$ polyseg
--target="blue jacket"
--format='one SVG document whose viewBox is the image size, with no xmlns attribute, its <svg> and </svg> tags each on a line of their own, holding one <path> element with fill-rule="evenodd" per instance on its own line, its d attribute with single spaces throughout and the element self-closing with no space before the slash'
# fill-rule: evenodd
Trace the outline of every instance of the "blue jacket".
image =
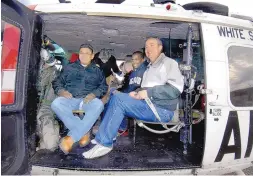
<svg viewBox="0 0 253 176">
<path fill-rule="evenodd" d="M 66 65 L 59 76 L 52 82 L 53 88 L 56 94 L 61 90 L 66 90 L 71 93 L 74 98 L 83 98 L 87 95 L 91 93 L 95 94 L 97 98 L 99 98 L 106 94 L 108 87 L 103 73 L 101 69 L 93 63 L 92 63 L 86 67 L 82 66 L 79 59 L 76 62 Z"/>
<path fill-rule="evenodd" d="M 122 92 L 127 93 L 131 92 L 136 90 L 136 89 L 141 87 L 141 84 L 144 72 L 145 72 L 148 64 L 145 60 L 139 67 L 132 72 L 131 73 L 129 77 L 129 84 L 126 88 L 122 90 Z"/>
</svg>

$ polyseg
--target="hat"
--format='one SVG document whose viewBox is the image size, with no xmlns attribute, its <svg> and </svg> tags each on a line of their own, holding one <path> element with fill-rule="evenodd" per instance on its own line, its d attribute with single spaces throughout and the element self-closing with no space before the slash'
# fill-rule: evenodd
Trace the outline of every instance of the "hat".
<svg viewBox="0 0 253 176">
<path fill-rule="evenodd" d="M 40 54 L 42 60 L 44 60 L 47 65 L 51 66 L 55 65 L 56 61 L 53 54 L 49 54 L 51 53 L 47 50 L 43 48 L 42 47 Z"/>
</svg>

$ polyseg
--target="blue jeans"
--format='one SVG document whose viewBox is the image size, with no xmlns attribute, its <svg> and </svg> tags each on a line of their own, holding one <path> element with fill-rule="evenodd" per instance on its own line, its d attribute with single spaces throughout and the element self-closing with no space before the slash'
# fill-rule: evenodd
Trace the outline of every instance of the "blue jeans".
<svg viewBox="0 0 253 176">
<path fill-rule="evenodd" d="M 126 116 L 122 121 L 121 126 L 120 124 L 119 130 L 123 131 L 127 130 L 128 124 L 128 120 Z M 117 90 L 115 89 L 117 88 L 111 88 L 110 91 L 110 97 L 111 99 L 113 95 L 114 97 L 113 91 Z M 109 102 L 105 105 L 105 108 L 104 112 L 106 112 L 108 107 Z M 103 117 L 102 118 L 103 120 Z"/>
<path fill-rule="evenodd" d="M 82 120 L 78 117 L 73 115 L 72 110 L 77 110 L 79 109 L 79 105 L 83 99 L 84 98 L 70 98 L 70 99 L 63 97 L 58 97 L 52 102 L 51 106 L 52 110 L 56 113 L 57 116 L 64 124 L 69 130 L 68 136 L 69 136 L 76 142 L 80 140 L 92 127 L 96 121 L 103 110 L 104 108 L 102 101 L 96 98 L 86 104 L 84 103 L 82 107 L 85 113 L 84 117 Z"/>
<path fill-rule="evenodd" d="M 105 111 L 105 114 L 102 122 L 100 125 L 98 133 L 96 135 L 95 140 L 102 145 L 108 147 L 112 147 L 113 143 L 113 137 L 114 139 L 117 135 L 118 130 L 125 116 L 126 116 L 137 119 L 138 120 L 142 120 L 152 122 L 158 122 L 158 121 L 150 108 L 145 101 L 146 100 L 137 100 L 129 96 L 128 94 L 124 93 L 118 93 L 111 97 L 106 113 Z M 160 117 L 163 122 L 169 122 L 172 118 L 174 114 L 174 112 L 164 109 L 157 107 L 156 108 L 156 109 Z"/>
</svg>

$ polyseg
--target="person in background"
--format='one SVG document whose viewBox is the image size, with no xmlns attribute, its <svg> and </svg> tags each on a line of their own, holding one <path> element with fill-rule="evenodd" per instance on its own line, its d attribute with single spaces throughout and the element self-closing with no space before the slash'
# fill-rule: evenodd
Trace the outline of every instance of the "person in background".
<svg viewBox="0 0 253 176">
<path fill-rule="evenodd" d="M 144 73 L 147 67 L 147 63 L 144 59 L 144 55 L 142 52 L 138 51 L 137 51 L 132 54 L 132 59 L 133 60 L 124 62 L 124 65 L 122 65 L 122 71 L 124 74 L 124 79 L 121 87 L 119 88 L 111 88 L 108 98 L 112 98 L 113 95 L 118 93 L 120 92 L 125 93 L 129 93 L 139 88 L 140 88 L 143 76 Z M 124 118 L 122 122 L 118 131 L 118 135 L 127 136 L 128 134 L 127 127 L 128 123 L 127 118 Z M 93 129 L 93 134 L 97 134 L 96 133 L 98 129 L 98 125 L 96 125 Z M 107 108 L 105 108 L 104 113 L 106 113 Z M 108 103 L 106 106 L 107 107 Z"/>
<path fill-rule="evenodd" d="M 121 88 L 120 88 L 116 90 L 124 93 L 128 93 L 135 90 L 141 86 L 142 78 L 145 71 L 147 67 L 147 61 L 146 63 L 144 59 L 144 55 L 142 52 L 138 51 L 137 51 L 132 54 L 132 58 L 131 62 L 133 67 L 133 70 L 129 73 L 129 77 L 124 83 Z"/>
<path fill-rule="evenodd" d="M 125 93 L 129 93 L 136 90 L 136 89 L 140 88 L 144 72 L 145 72 L 147 67 L 147 63 L 144 59 L 144 55 L 142 52 L 138 51 L 137 51 L 132 54 L 132 61 L 133 71 L 132 71 L 128 74 L 126 76 L 123 83 L 122 87 L 118 88 L 117 90 L 113 91 L 113 94 L 119 93 L 120 92 Z M 127 131 L 127 125 L 128 123 L 127 118 L 124 118 L 120 126 L 119 131 L 118 129 L 119 134 L 124 136 L 128 134 Z"/>
<path fill-rule="evenodd" d="M 55 58 L 50 53 L 47 49 L 41 48 L 40 56 L 41 56 L 40 68 L 39 77 L 37 84 L 37 89 L 39 93 L 40 96 L 38 108 L 38 112 L 36 117 L 37 125 L 37 134 L 39 138 L 39 142 L 38 149 L 46 149 L 52 151 L 54 151 L 58 147 L 60 131 L 59 130 L 60 128 L 58 122 L 55 118 L 55 115 L 50 106 L 53 101 L 57 96 L 56 96 L 52 87 L 52 82 L 59 73 L 59 71 L 55 65 Z"/>
<path fill-rule="evenodd" d="M 107 103 L 109 99 L 112 94 L 112 92 L 116 90 L 124 84 L 127 85 L 129 81 L 129 77 L 131 72 L 132 72 L 133 68 L 132 63 L 131 61 L 126 61 L 122 66 L 122 73 L 119 75 L 113 72 L 111 76 L 112 77 L 107 83 L 109 86 L 108 90 L 105 96 L 101 97 L 103 98 L 101 99 L 105 106 L 105 110 L 107 106 Z M 101 114 L 101 117 L 96 123 L 93 128 L 92 133 L 95 135 L 97 132 L 100 124 L 103 117 L 103 114 L 105 111 Z"/>
<path fill-rule="evenodd" d="M 107 85 L 111 85 L 110 84 L 114 78 L 112 74 L 112 69 L 114 73 L 119 74 L 120 74 L 120 71 L 118 67 L 116 62 L 116 58 L 112 55 L 112 50 L 108 49 L 102 49 L 101 51 L 95 54 L 94 60 L 93 62 L 99 66 L 103 71 L 104 74 L 106 78 Z"/>
<path fill-rule="evenodd" d="M 46 36 L 44 36 L 43 39 L 43 44 L 42 44 L 44 48 L 48 50 L 52 56 L 54 56 L 55 59 L 61 62 L 61 64 L 63 67 L 67 65 L 69 62 L 67 58 L 66 59 L 66 54 L 62 47 L 61 47 L 52 41 Z"/>
</svg>

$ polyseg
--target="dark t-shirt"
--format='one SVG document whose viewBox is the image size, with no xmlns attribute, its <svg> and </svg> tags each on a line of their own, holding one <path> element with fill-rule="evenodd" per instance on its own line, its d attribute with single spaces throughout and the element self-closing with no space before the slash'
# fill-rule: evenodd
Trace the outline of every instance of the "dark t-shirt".
<svg viewBox="0 0 253 176">
<path fill-rule="evenodd" d="M 112 73 L 111 68 L 115 73 L 119 73 L 120 71 L 118 67 L 116 62 L 116 58 L 113 56 L 112 55 L 106 63 L 103 63 L 99 57 L 98 58 L 99 54 L 100 53 L 97 53 L 94 58 L 95 65 L 96 64 L 100 65 L 99 66 L 103 71 L 105 75 L 105 77 L 107 77 L 111 75 Z"/>
<path fill-rule="evenodd" d="M 121 87 L 116 90 L 123 92 L 125 91 L 123 90 L 125 90 L 129 87 L 129 83 L 130 79 L 129 80 L 130 75 L 132 72 L 132 71 L 128 73 L 124 76 L 124 79 L 122 83 L 122 87 Z M 130 92 L 125 92 L 128 93 Z"/>
</svg>

